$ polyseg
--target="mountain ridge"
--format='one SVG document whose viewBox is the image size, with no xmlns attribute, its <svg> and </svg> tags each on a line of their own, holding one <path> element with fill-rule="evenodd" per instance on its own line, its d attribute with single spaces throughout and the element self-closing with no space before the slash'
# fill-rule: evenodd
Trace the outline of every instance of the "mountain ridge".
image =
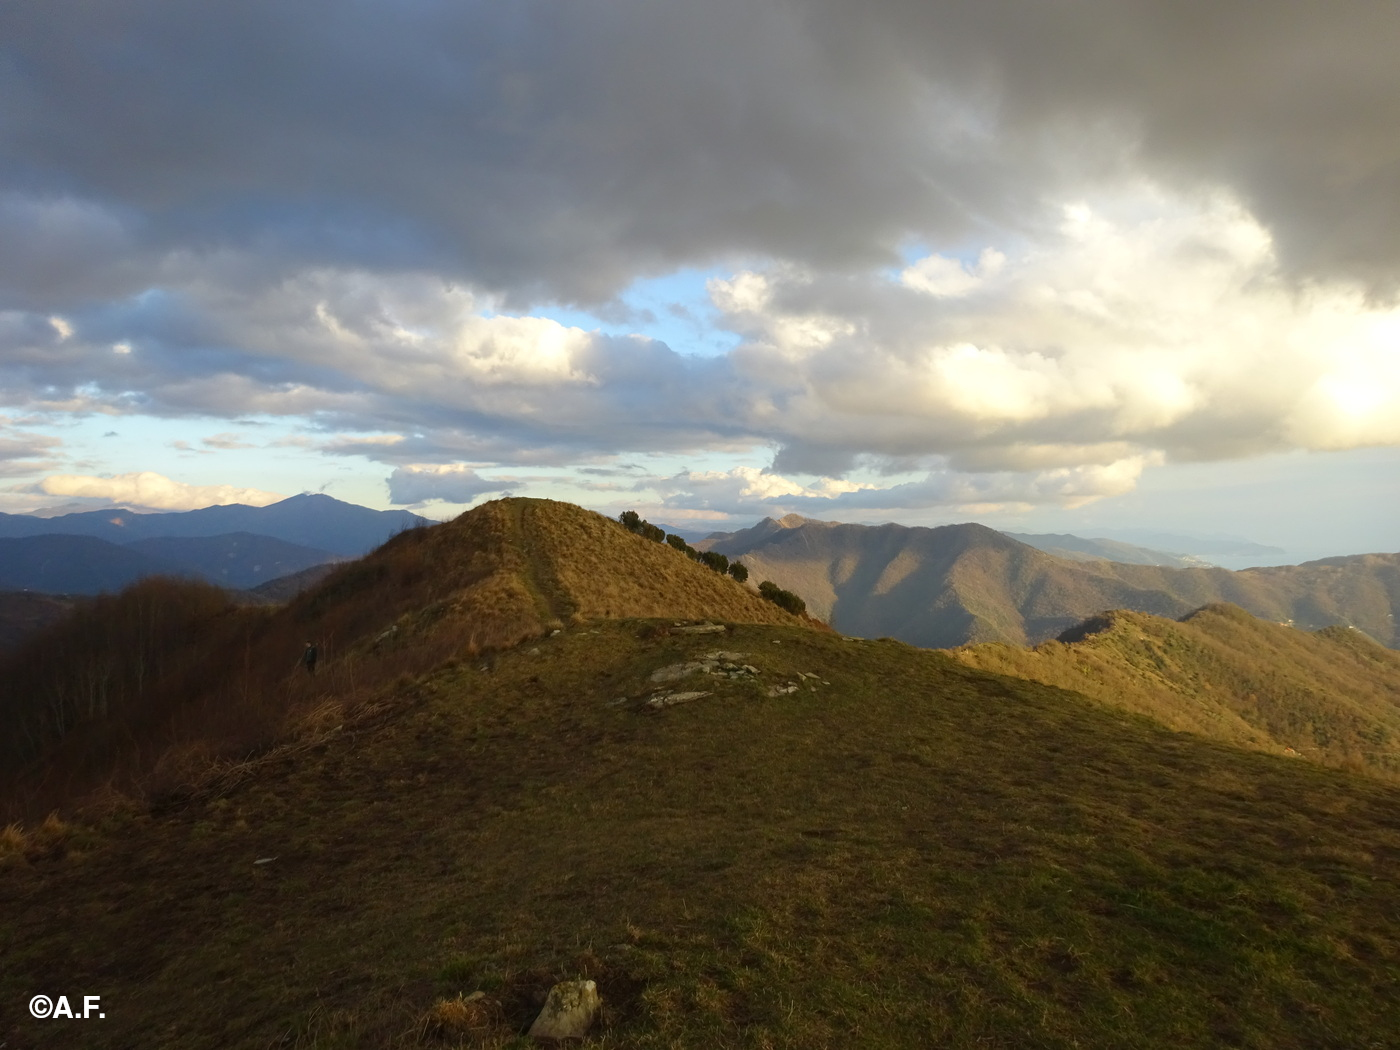
<svg viewBox="0 0 1400 1050">
<path fill-rule="evenodd" d="M 989 642 L 951 650 L 951 655 L 967 665 L 1075 691 L 1111 707 L 1143 714 L 1166 726 L 1238 746 L 1303 757 L 1336 767 L 1400 777 L 1400 655 L 1354 629 L 1334 626 L 1310 632 L 1259 619 L 1235 605 L 1220 603 L 1204 606 L 1176 620 L 1122 609 L 1105 612 L 1031 649 Z"/>
<path fill-rule="evenodd" d="M 1292 566 L 1229 570 L 1213 567 L 1180 568 L 1106 561 L 1067 561 L 984 526 L 971 524 L 931 528 L 896 525 L 800 524 L 787 528 L 770 521 L 710 542 L 706 546 L 744 562 L 756 577 L 767 578 L 805 598 L 813 613 L 844 633 L 868 637 L 887 635 L 924 647 L 950 647 L 988 640 L 1023 645 L 1045 641 L 1103 609 L 1124 608 L 1175 618 L 1213 602 L 1233 602 L 1262 618 L 1316 628 L 1338 623 L 1359 627 L 1388 646 L 1400 644 L 1395 618 L 1400 609 L 1400 554 L 1350 555 Z"/>
</svg>

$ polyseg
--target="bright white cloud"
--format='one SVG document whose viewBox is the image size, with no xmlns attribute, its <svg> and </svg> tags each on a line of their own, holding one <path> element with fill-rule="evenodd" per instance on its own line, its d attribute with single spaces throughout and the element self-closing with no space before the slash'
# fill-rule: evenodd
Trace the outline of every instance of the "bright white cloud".
<svg viewBox="0 0 1400 1050">
<path fill-rule="evenodd" d="M 518 482 L 505 479 L 491 479 L 478 476 L 473 469 L 461 464 L 425 465 L 420 464 L 396 468 L 387 480 L 390 492 L 390 502 L 397 505 L 415 505 L 431 501 L 465 504 L 488 492 L 500 492 L 519 487 Z"/>
<path fill-rule="evenodd" d="M 90 499 L 105 499 L 124 506 L 166 511 L 185 511 L 215 505 L 244 504 L 254 506 L 264 506 L 285 499 L 283 495 L 250 488 L 241 488 L 229 485 L 192 485 L 176 481 L 154 472 L 147 471 L 106 477 L 71 475 L 51 475 L 38 483 L 38 490 L 48 495 Z"/>
<path fill-rule="evenodd" d="M 1132 491 L 1145 467 L 1160 461 L 1160 456 L 1138 455 L 1103 463 L 1035 470 L 987 472 L 932 471 L 920 480 L 890 485 L 825 478 L 808 485 L 774 472 L 741 466 L 728 471 L 688 472 L 646 483 L 645 487 L 662 493 L 664 506 L 730 515 L 777 514 L 796 512 L 836 516 L 858 511 L 946 508 L 968 513 L 984 513 L 994 510 L 1016 510 L 1047 504 L 1071 508 Z"/>
<path fill-rule="evenodd" d="M 1022 474 L 1003 502 L 1075 503 L 1130 488 L 1143 467 L 1166 459 L 1209 460 L 1297 448 L 1333 450 L 1400 441 L 1400 313 L 1343 282 L 1296 284 L 1280 275 L 1269 232 L 1229 197 L 1187 198 L 1140 186 L 1131 193 L 1065 207 L 1058 227 L 1039 240 L 983 250 L 972 265 L 934 254 L 897 272 L 834 273 L 782 264 L 709 281 L 710 302 L 743 342 L 726 357 L 688 357 L 652 340 L 612 337 L 546 317 L 494 314 L 490 297 L 422 273 L 392 275 L 320 269 L 266 282 L 229 257 L 189 259 L 165 292 L 132 300 L 126 313 L 64 314 L 65 333 L 49 311 L 0 315 L 0 397 L 57 412 L 253 415 L 314 419 L 327 438 L 312 444 L 327 453 L 368 457 L 406 471 L 390 483 L 397 503 L 476 496 L 488 480 L 457 472 L 460 462 L 558 465 L 632 451 L 777 449 L 772 472 L 734 476 L 744 489 L 715 499 L 737 507 L 780 496 L 864 505 L 875 496 L 793 483 L 792 476 L 845 477 L 861 463 L 894 474 L 944 469 L 982 478 Z M 970 505 L 1002 498 L 962 492 L 947 478 L 933 488 L 886 487 L 882 499 Z M 237 448 L 222 434 L 204 447 Z M 225 350 L 185 350 L 188 341 Z"/>
<path fill-rule="evenodd" d="M 1083 204 L 1068 208 L 1058 236 L 1014 254 L 985 253 L 975 272 L 935 255 L 903 270 L 897 287 L 871 280 L 855 295 L 848 284 L 786 270 L 768 279 L 765 313 L 749 309 L 733 321 L 750 336 L 734 357 L 742 370 L 760 385 L 781 373 L 789 386 L 777 439 L 809 457 L 787 456 L 811 470 L 848 463 L 853 452 L 898 457 L 935 454 L 1011 470 L 1026 446 L 1081 449 L 1113 442 L 1133 455 L 1207 459 L 1295 448 L 1334 449 L 1400 442 L 1400 312 L 1343 282 L 1294 286 L 1280 276 L 1268 233 L 1243 209 L 1223 196 L 1196 203 L 1145 190 L 1095 210 Z M 823 321 L 837 337 L 798 348 L 786 333 L 811 319 L 807 303 L 844 302 L 843 314 Z"/>
<path fill-rule="evenodd" d="M 981 286 L 986 279 L 999 273 L 1006 261 L 1005 255 L 992 247 L 983 251 L 976 266 L 970 270 L 960 261 L 935 254 L 924 257 L 901 272 L 899 281 L 906 287 L 939 298 L 958 298 L 969 294 Z"/>
</svg>

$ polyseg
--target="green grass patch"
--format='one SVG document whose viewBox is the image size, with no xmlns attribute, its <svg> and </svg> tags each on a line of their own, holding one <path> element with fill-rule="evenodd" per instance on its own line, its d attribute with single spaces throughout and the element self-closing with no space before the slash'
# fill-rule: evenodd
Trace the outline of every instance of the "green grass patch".
<svg viewBox="0 0 1400 1050">
<path fill-rule="evenodd" d="M 517 1046 L 552 982 L 593 978 L 606 1004 L 590 1047 L 1363 1047 L 1386 1044 L 1400 1028 L 1400 891 L 1391 875 L 1400 856 L 1399 790 L 1374 780 L 1202 741 L 1054 688 L 964 668 L 943 654 L 792 628 L 739 626 L 722 636 L 666 634 L 661 623 L 587 623 L 489 660 L 465 661 L 426 677 L 377 728 L 348 728 L 305 752 L 274 756 L 220 799 L 191 802 L 156 817 L 125 816 L 88 835 L 78 858 L 60 850 L 0 868 L 0 1001 L 22 1004 L 39 990 L 102 994 L 107 1020 L 81 1029 L 15 1019 L 13 1045 L 172 1048 Z M 699 675 L 665 687 L 708 691 L 711 696 L 659 711 L 646 708 L 652 671 L 718 649 L 744 653 L 758 680 Z"/>
</svg>

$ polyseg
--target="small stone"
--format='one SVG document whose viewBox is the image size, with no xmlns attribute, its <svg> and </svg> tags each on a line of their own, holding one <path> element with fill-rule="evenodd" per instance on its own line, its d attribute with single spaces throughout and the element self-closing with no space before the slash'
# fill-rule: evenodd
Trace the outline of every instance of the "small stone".
<svg viewBox="0 0 1400 1050">
<path fill-rule="evenodd" d="M 711 695 L 708 691 L 683 691 L 681 692 L 663 693 L 657 694 L 646 701 L 647 705 L 655 709 L 682 704 Z"/>
<path fill-rule="evenodd" d="M 527 655 L 539 655 L 541 652 L 541 648 L 535 647 L 528 651 Z"/>
<path fill-rule="evenodd" d="M 561 629 L 556 629 L 550 632 L 550 637 L 554 637 L 559 635 L 561 633 Z"/>
<path fill-rule="evenodd" d="M 678 680 L 698 671 L 707 669 L 706 664 L 701 662 L 688 662 L 679 664 L 669 665 L 653 672 L 649 677 L 650 682 L 657 684 Z"/>
<path fill-rule="evenodd" d="M 551 988 L 544 1006 L 528 1032 L 530 1038 L 559 1041 L 584 1038 L 592 1024 L 601 1005 L 595 982 L 591 980 L 559 982 Z"/>
<path fill-rule="evenodd" d="M 750 674 L 756 675 L 760 673 L 758 669 L 751 665 L 745 664 L 742 669 L 746 672 Z"/>
</svg>

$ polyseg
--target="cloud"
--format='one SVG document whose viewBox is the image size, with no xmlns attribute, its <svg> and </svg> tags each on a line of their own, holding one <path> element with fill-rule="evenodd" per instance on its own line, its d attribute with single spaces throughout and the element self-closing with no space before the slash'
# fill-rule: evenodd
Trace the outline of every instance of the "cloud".
<svg viewBox="0 0 1400 1050">
<path fill-rule="evenodd" d="M 886 486 L 826 478 L 809 485 L 773 472 L 741 467 L 726 471 L 688 472 L 638 485 L 662 493 L 664 507 L 734 515 L 779 515 L 792 512 L 836 516 L 857 511 L 905 511 L 944 507 L 974 513 L 1047 505 L 1074 508 L 1133 490 L 1144 467 L 1158 460 L 1151 456 L 1134 456 L 1109 463 L 1032 471 L 971 473 L 944 469 L 929 472 L 921 480 Z"/>
<path fill-rule="evenodd" d="M 940 454 L 957 470 L 1021 470 L 1040 463 L 1067 466 L 1161 454 L 1176 460 L 1209 460 L 1299 448 L 1328 450 L 1400 443 L 1400 310 L 1371 300 L 1350 281 L 1314 282 L 1299 288 L 1281 274 L 1270 234 L 1246 211 L 1230 199 L 1182 200 L 1145 187 L 1131 197 L 1066 207 L 1057 235 L 970 272 L 938 256 L 907 267 L 896 280 L 815 275 L 787 269 L 742 278 L 764 294 L 737 302 L 726 286 L 714 298 L 746 340 L 733 356 L 736 370 L 769 399 L 769 418 L 753 417 L 782 449 L 774 466 L 783 471 L 842 475 L 862 456 L 902 463 Z"/>
<path fill-rule="evenodd" d="M 414 505 L 436 500 L 459 504 L 465 504 L 488 492 L 500 492 L 519 487 L 519 480 L 482 478 L 464 464 L 446 465 L 417 465 L 396 468 L 387 480 L 390 492 L 390 502 L 397 505 Z"/>
<path fill-rule="evenodd" d="M 224 450 L 235 450 L 253 448 L 257 446 L 244 441 L 237 433 L 225 432 L 203 438 L 200 443 L 211 449 Z"/>
<path fill-rule="evenodd" d="M 1228 197 L 1183 198 L 1147 186 L 1062 208 L 1059 227 L 1035 243 L 984 249 L 972 265 L 931 254 L 896 271 L 829 274 L 787 266 L 743 270 L 708 285 L 720 321 L 742 337 L 738 348 L 721 357 L 686 356 L 653 339 L 610 336 L 546 318 L 493 313 L 489 296 L 427 276 L 317 271 L 269 285 L 229 286 L 194 266 L 181 286 L 139 297 L 123 309 L 71 314 L 72 334 L 62 339 L 44 312 L 0 314 L 0 395 L 52 411 L 305 418 L 326 435 L 310 446 L 402 467 L 436 464 L 574 465 L 639 452 L 773 448 L 777 473 L 843 477 L 859 466 L 887 474 L 946 468 L 974 473 L 1032 472 L 1134 461 L 1219 459 L 1295 449 L 1329 450 L 1400 442 L 1400 313 L 1345 280 L 1297 285 L 1281 273 L 1271 236 L 1248 211 Z M 204 440 L 205 448 L 234 447 L 225 433 Z M 129 355 L 110 353 L 118 335 L 133 348 Z"/>
<path fill-rule="evenodd" d="M 296 420 L 325 454 L 365 456 L 404 472 L 402 488 L 472 479 L 414 473 L 459 464 L 574 465 L 639 453 L 773 451 L 772 473 L 716 500 L 962 499 L 952 477 L 1016 498 L 1072 501 L 1134 477 L 1143 464 L 1400 443 L 1396 316 L 1389 298 L 1400 278 L 1400 68 L 1391 55 L 1400 9 L 1382 4 L 1291 5 L 1262 20 L 1224 5 L 873 0 L 859 9 L 827 0 L 721 0 L 696 6 L 621 0 L 419 3 L 193 5 L 151 0 L 13 0 L 0 11 L 0 402 L 70 419 L 91 414 Z M 683 343 L 609 333 L 658 318 L 617 298 L 633 282 L 684 270 L 710 274 L 713 309 L 742 345 L 721 357 L 689 356 Z M 767 493 L 773 478 L 850 476 L 932 473 L 924 488 Z M 27 436 L 3 436 L 5 470 L 59 469 Z M 607 321 L 607 332 L 577 320 L 580 305 Z"/>
<path fill-rule="evenodd" d="M 1293 5 L 1261 21 L 1226 7 L 1094 0 L 1070 6 L 1015 0 L 981 4 L 879 0 L 853 11 L 831 0 L 720 0 L 704 5 L 660 5 L 639 0 L 451 4 L 393 3 L 209 6 L 110 0 L 98 15 L 77 0 L 12 0 L 0 14 L 0 114 L 8 160 L 0 171 L 15 217 L 0 220 L 7 244 L 26 246 L 2 279 L 38 298 L 140 287 L 142 269 L 165 267 L 183 249 L 257 251 L 268 270 L 428 268 L 526 301 L 604 301 L 637 276 L 727 258 L 768 257 L 820 269 L 892 264 L 909 238 L 950 243 L 995 227 L 1034 233 L 1066 187 L 1129 174 L 1232 189 L 1270 227 L 1290 267 L 1393 281 L 1398 258 L 1400 78 L 1388 45 L 1400 31 L 1400 14 L 1385 4 Z"/>
<path fill-rule="evenodd" d="M 262 507 L 286 498 L 276 493 L 227 485 L 192 485 L 176 481 L 154 472 L 147 471 L 106 477 L 67 475 L 51 475 L 39 482 L 36 489 L 48 495 L 90 499 L 103 499 L 128 507 L 168 511 L 186 511 L 214 505 L 243 504 Z"/>
<path fill-rule="evenodd" d="M 32 434 L 7 427 L 0 416 L 0 476 L 25 476 L 40 470 L 50 469 L 57 464 L 56 452 L 62 444 L 61 440 L 52 436 Z"/>
</svg>

